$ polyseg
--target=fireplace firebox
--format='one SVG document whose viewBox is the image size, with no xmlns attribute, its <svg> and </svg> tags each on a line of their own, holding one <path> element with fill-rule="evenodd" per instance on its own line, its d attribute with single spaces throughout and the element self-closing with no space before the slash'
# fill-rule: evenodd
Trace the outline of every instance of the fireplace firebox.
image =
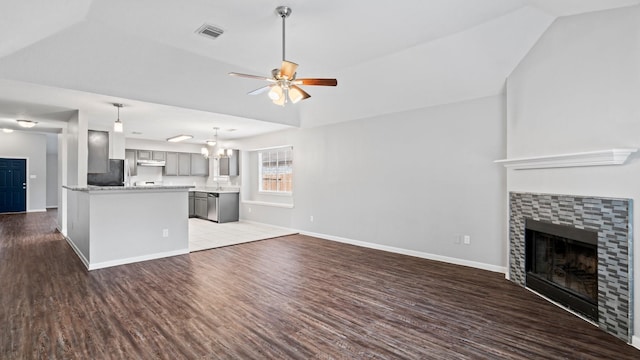
<svg viewBox="0 0 640 360">
<path fill-rule="evenodd" d="M 598 279 L 597 232 L 573 227 L 542 222 L 527 218 L 525 222 L 525 254 L 526 286 L 580 314 L 596 322 L 598 321 Z"/>
</svg>

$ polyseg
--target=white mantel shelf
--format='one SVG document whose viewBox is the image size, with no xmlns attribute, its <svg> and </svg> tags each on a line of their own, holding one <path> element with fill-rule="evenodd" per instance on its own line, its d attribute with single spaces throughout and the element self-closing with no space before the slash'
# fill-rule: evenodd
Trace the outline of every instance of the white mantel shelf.
<svg viewBox="0 0 640 360">
<path fill-rule="evenodd" d="M 620 165 L 624 164 L 629 156 L 638 150 L 629 148 L 627 149 L 615 149 L 576 153 L 555 155 L 532 157 L 496 160 L 493 162 L 504 165 L 507 168 L 518 170 L 533 169 L 558 168 L 592 166 L 615 165 Z"/>
</svg>

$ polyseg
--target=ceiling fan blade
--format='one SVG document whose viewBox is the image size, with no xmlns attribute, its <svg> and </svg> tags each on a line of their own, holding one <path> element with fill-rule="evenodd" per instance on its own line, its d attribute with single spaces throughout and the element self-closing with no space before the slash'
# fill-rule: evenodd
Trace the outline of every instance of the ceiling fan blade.
<svg viewBox="0 0 640 360">
<path fill-rule="evenodd" d="M 248 92 L 248 95 L 257 95 L 263 93 L 268 90 L 275 85 L 267 85 L 262 87 L 261 87 L 250 92 Z"/>
<path fill-rule="evenodd" d="M 296 103 L 300 101 L 308 98 L 312 96 L 299 87 L 295 85 L 291 85 L 288 93 L 289 97 L 292 102 L 292 103 Z"/>
<path fill-rule="evenodd" d="M 307 78 L 305 79 L 297 79 L 293 81 L 294 84 L 299 85 L 306 85 L 327 86 L 337 86 L 337 79 L 333 79 L 313 78 Z"/>
<path fill-rule="evenodd" d="M 284 60 L 281 67 L 279 74 L 280 76 L 289 80 L 293 78 L 297 69 L 298 65 L 298 64 Z"/>
<path fill-rule="evenodd" d="M 231 76 L 247 78 L 253 79 L 264 80 L 273 82 L 275 81 L 274 79 L 262 76 L 253 75 L 240 73 L 232 72 L 230 72 L 229 75 Z"/>
</svg>

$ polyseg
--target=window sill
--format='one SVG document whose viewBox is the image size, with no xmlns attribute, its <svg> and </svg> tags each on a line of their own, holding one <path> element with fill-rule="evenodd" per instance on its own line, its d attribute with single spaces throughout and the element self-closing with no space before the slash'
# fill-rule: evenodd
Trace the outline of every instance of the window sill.
<svg viewBox="0 0 640 360">
<path fill-rule="evenodd" d="M 292 197 L 294 193 L 290 192 L 278 192 L 262 191 L 258 191 L 258 194 L 261 195 L 273 196 Z"/>
<path fill-rule="evenodd" d="M 272 202 L 256 201 L 243 201 L 240 203 L 250 205 L 257 205 L 274 207 L 285 208 L 290 208 L 290 209 L 294 208 L 294 204 L 276 203 Z"/>
</svg>

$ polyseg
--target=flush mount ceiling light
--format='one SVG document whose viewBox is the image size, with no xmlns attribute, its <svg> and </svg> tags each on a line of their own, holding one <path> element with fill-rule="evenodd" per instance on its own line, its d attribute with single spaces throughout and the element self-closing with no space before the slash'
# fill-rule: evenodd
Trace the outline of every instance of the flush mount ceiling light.
<svg viewBox="0 0 640 360">
<path fill-rule="evenodd" d="M 7 128 L 3 128 L 2 131 L 5 133 L 11 133 L 15 131 L 12 129 Z"/>
<path fill-rule="evenodd" d="M 31 128 L 33 127 L 38 123 L 33 121 L 28 120 L 24 120 L 20 119 L 15 121 L 19 124 L 18 125 L 24 128 Z"/>
<path fill-rule="evenodd" d="M 114 124 L 114 132 L 122 133 L 123 131 L 123 124 L 120 120 L 119 115 L 120 108 L 124 107 L 123 106 L 123 104 L 117 103 L 113 103 L 113 106 L 117 107 L 117 119 Z"/>
<path fill-rule="evenodd" d="M 266 77 L 232 72 L 228 75 L 268 81 L 272 84 L 259 88 L 248 93 L 250 95 L 257 95 L 269 90 L 268 96 L 274 104 L 283 106 L 289 101 L 296 103 L 311 96 L 297 85 L 336 86 L 337 86 L 337 79 L 310 78 L 296 79 L 296 71 L 298 64 L 285 60 L 285 19 L 292 13 L 292 8 L 285 6 L 280 6 L 276 8 L 276 12 L 282 19 L 282 63 L 280 69 L 272 69 L 272 78 Z"/>
<path fill-rule="evenodd" d="M 180 142 L 186 140 L 191 139 L 194 137 L 191 135 L 180 135 L 165 139 L 170 142 Z"/>
</svg>

